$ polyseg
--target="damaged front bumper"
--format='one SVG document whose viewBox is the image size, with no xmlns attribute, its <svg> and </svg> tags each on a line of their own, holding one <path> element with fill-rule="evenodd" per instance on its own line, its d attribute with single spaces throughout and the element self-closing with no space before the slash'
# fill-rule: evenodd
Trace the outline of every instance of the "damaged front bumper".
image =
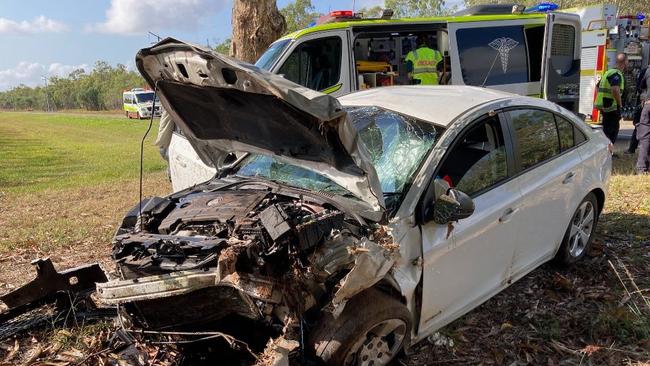
<svg viewBox="0 0 650 366">
<path fill-rule="evenodd" d="M 248 296 L 251 300 L 256 299 L 275 304 L 280 303 L 282 296 L 277 283 L 270 279 L 257 278 L 246 274 L 232 273 L 222 278 L 218 270 L 189 270 L 145 277 L 129 280 L 115 280 L 97 285 L 98 295 L 102 302 L 109 304 L 119 304 L 138 301 L 159 299 L 186 294 L 198 290 L 211 287 L 228 287 L 233 288 Z"/>
</svg>

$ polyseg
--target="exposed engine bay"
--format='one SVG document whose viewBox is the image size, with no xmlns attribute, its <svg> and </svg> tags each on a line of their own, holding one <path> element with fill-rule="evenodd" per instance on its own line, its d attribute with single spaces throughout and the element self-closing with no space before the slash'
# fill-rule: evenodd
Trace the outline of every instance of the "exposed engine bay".
<svg viewBox="0 0 650 366">
<path fill-rule="evenodd" d="M 284 344 L 282 359 L 305 356 L 304 336 L 323 313 L 339 314 L 348 299 L 381 281 L 391 269 L 398 255 L 398 249 L 385 226 L 366 223 L 363 219 L 347 214 L 329 198 L 276 187 L 256 181 L 198 189 L 164 198 L 155 197 L 145 200 L 125 217 L 114 239 L 113 257 L 123 278 L 98 285 L 98 293 L 101 300 L 109 304 L 118 304 L 134 327 L 160 332 L 217 331 L 243 342 L 258 362 L 279 357 L 277 344 Z"/>
</svg>

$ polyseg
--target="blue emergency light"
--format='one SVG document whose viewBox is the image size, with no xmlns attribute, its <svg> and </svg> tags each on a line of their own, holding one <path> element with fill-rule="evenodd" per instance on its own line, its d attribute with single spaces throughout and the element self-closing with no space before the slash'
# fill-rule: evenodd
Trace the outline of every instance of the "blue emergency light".
<svg viewBox="0 0 650 366">
<path fill-rule="evenodd" d="M 548 2 L 544 2 L 536 5 L 532 7 L 526 8 L 523 13 L 544 12 L 548 12 L 553 11 L 559 8 L 559 5 L 554 3 Z"/>
<path fill-rule="evenodd" d="M 637 19 L 642 21 L 643 20 L 644 20 L 646 16 L 643 13 L 639 12 L 636 17 Z"/>
</svg>

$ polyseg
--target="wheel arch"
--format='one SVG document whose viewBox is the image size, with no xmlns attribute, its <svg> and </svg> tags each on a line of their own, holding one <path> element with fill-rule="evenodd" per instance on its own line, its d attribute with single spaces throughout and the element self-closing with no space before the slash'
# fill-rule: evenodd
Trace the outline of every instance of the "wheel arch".
<svg viewBox="0 0 650 366">
<path fill-rule="evenodd" d="M 596 188 L 590 191 L 590 193 L 593 193 L 596 197 L 596 198 L 598 206 L 597 208 L 598 212 L 598 216 L 600 215 L 604 207 L 605 201 L 605 192 L 600 188 Z"/>
</svg>

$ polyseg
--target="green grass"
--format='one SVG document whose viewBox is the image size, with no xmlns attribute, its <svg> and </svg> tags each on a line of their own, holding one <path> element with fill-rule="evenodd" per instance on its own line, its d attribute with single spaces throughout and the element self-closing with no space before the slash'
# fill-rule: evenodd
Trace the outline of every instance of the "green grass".
<svg viewBox="0 0 650 366">
<path fill-rule="evenodd" d="M 39 113 L 0 112 L 0 194 L 6 194 L 26 192 L 37 192 L 48 189 L 89 186 L 100 183 L 137 178 L 139 174 L 139 149 L 140 141 L 148 125 L 148 121 L 127 120 L 124 116 Z M 166 165 L 153 142 L 157 133 L 158 122 L 154 120 L 154 125 L 145 144 L 144 172 L 152 172 L 164 170 Z"/>
</svg>

